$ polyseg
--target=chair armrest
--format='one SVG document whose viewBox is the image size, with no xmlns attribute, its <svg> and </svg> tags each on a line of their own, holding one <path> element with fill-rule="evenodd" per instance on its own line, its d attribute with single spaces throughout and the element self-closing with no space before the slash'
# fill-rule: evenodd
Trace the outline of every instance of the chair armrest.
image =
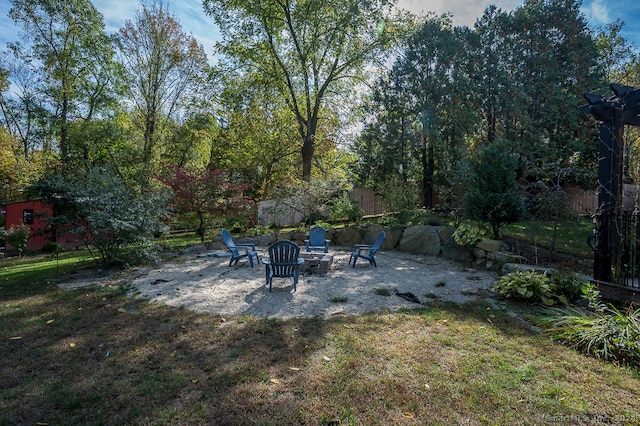
<svg viewBox="0 0 640 426">
<path fill-rule="evenodd" d="M 354 250 L 368 249 L 372 248 L 372 245 L 362 244 L 355 244 L 354 246 Z"/>
<path fill-rule="evenodd" d="M 236 243 L 236 246 L 239 247 L 251 248 L 254 252 L 256 250 L 255 248 L 255 244 L 251 243 L 239 243 L 241 244 Z"/>
</svg>

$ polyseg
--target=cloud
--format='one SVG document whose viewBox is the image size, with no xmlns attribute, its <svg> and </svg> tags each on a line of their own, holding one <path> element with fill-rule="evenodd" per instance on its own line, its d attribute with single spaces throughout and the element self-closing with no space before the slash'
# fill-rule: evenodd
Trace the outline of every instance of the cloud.
<svg viewBox="0 0 640 426">
<path fill-rule="evenodd" d="M 608 3 L 604 0 L 595 0 L 583 4 L 582 9 L 581 9 L 588 21 L 596 25 L 603 25 L 612 22 L 613 20 L 610 15 L 609 10 Z"/>
<path fill-rule="evenodd" d="M 510 11 L 523 4 L 523 0 L 497 0 L 493 1 L 477 0 L 399 0 L 398 7 L 405 9 L 417 14 L 425 14 L 429 12 L 434 12 L 439 15 L 450 11 L 455 25 L 473 26 L 476 21 L 484 12 L 487 7 L 493 5 L 505 11 Z"/>
</svg>

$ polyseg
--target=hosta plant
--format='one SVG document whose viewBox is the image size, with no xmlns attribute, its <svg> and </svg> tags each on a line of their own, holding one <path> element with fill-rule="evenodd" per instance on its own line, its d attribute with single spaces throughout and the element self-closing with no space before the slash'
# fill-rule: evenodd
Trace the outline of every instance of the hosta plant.
<svg viewBox="0 0 640 426">
<path fill-rule="evenodd" d="M 464 246 L 471 246 L 486 238 L 490 238 L 492 235 L 492 231 L 491 227 L 488 223 L 469 220 L 464 220 L 459 225 L 453 235 L 453 237 L 457 244 Z"/>
<path fill-rule="evenodd" d="M 554 304 L 557 295 L 553 292 L 549 278 L 546 274 L 538 273 L 534 271 L 517 271 L 502 277 L 494 283 L 492 290 L 506 298 L 510 298 L 537 302 L 540 301 L 550 306 Z"/>
</svg>

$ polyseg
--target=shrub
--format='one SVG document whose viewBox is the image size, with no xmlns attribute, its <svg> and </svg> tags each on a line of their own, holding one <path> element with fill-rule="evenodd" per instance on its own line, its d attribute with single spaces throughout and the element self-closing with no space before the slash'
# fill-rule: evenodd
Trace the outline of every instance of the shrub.
<svg viewBox="0 0 640 426">
<path fill-rule="evenodd" d="M 330 216 L 332 220 L 337 220 L 346 219 L 350 222 L 359 222 L 362 217 L 363 213 L 358 203 L 353 200 L 345 193 L 342 196 L 335 198 L 330 201 Z"/>
<path fill-rule="evenodd" d="M 47 253 L 54 254 L 62 252 L 64 250 L 64 246 L 58 243 L 54 242 L 47 242 L 42 248 L 42 252 Z"/>
<path fill-rule="evenodd" d="M 564 298 L 566 303 L 575 301 L 579 299 L 583 293 L 584 286 L 588 284 L 587 280 L 570 271 L 552 270 L 546 273 L 549 278 L 551 287 L 556 296 L 560 298 Z"/>
<path fill-rule="evenodd" d="M 12 224 L 10 228 L 6 233 L 6 241 L 14 247 L 18 252 L 19 256 L 21 256 L 27 246 L 30 233 L 30 228 L 24 224 L 17 226 Z"/>
<path fill-rule="evenodd" d="M 572 346 L 578 350 L 600 359 L 636 365 L 640 362 L 640 309 L 633 310 L 630 306 L 624 313 L 611 305 L 606 305 L 600 301 L 600 294 L 591 283 L 583 287 L 584 298 L 588 301 L 589 309 L 571 308 L 550 308 L 543 314 L 532 317 L 533 322 L 542 328 L 555 339 Z"/>
<path fill-rule="evenodd" d="M 504 224 L 514 222 L 520 218 L 523 212 L 523 204 L 516 178 L 516 161 L 507 145 L 507 141 L 496 140 L 481 149 L 477 158 L 471 164 L 471 173 L 468 190 L 465 197 L 465 217 L 474 220 L 485 221 L 491 224 L 495 239 L 499 239 L 500 227 Z"/>
<path fill-rule="evenodd" d="M 491 228 L 489 224 L 483 222 L 468 220 L 464 220 L 459 225 L 453 235 L 455 242 L 462 246 L 472 246 L 476 244 L 480 241 L 491 236 Z"/>
<path fill-rule="evenodd" d="M 45 200 L 52 205 L 57 214 L 52 220 L 56 225 L 69 224 L 76 226 L 74 232 L 82 238 L 88 248 L 97 250 L 104 264 L 123 264 L 155 259 L 156 250 L 154 249 L 153 236 L 163 233 L 166 227 L 163 221 L 166 217 L 166 208 L 169 195 L 165 192 L 148 190 L 141 193 L 130 187 L 114 173 L 108 170 L 94 168 L 88 171 L 87 174 L 78 179 L 72 177 L 54 176 L 36 186 Z"/>
<path fill-rule="evenodd" d="M 546 274 L 541 274 L 534 271 L 516 271 L 500 278 L 493 286 L 492 290 L 506 298 L 510 298 L 533 301 L 541 301 L 548 305 L 553 305 L 556 296 L 552 290 L 549 278 Z"/>
<path fill-rule="evenodd" d="M 496 292 L 507 298 L 535 301 L 541 301 L 545 304 L 551 306 L 558 302 L 567 305 L 571 302 L 579 298 L 588 282 L 571 272 L 551 270 L 544 273 L 540 273 L 533 271 L 518 271 L 504 276 L 494 284 L 493 289 Z"/>
</svg>

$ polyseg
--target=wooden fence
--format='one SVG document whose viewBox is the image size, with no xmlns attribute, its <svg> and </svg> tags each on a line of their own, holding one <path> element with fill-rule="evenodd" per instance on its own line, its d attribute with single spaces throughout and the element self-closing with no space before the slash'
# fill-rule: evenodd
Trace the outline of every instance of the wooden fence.
<svg viewBox="0 0 640 426">
<path fill-rule="evenodd" d="M 597 211 L 598 205 L 598 196 L 596 190 L 586 190 L 574 187 L 565 188 L 570 208 L 574 213 L 581 215 L 592 215 Z M 637 204 L 638 206 L 638 198 L 640 194 L 640 185 L 623 184 L 623 205 L 625 211 L 634 211 Z"/>
<path fill-rule="evenodd" d="M 280 226 L 299 224 L 303 219 L 303 214 L 292 209 L 285 209 L 275 200 L 258 202 L 258 217 L 261 224 L 274 223 Z M 575 187 L 567 187 L 565 190 L 571 211 L 580 215 L 592 215 L 596 212 L 598 205 L 597 190 L 586 190 Z M 355 188 L 347 195 L 361 207 L 364 216 L 380 215 L 388 212 L 384 199 L 370 188 Z M 636 185 L 624 184 L 623 189 L 623 197 L 624 209 L 628 211 L 634 210 L 640 196 L 640 186 Z M 328 211 L 323 213 L 328 215 Z"/>
<path fill-rule="evenodd" d="M 292 208 L 283 207 L 284 203 L 272 200 L 258 202 L 258 221 L 263 224 L 274 223 L 279 226 L 295 225 L 299 223 L 304 219 L 303 214 Z M 382 197 L 376 194 L 372 189 L 366 188 L 355 188 L 348 193 L 349 197 L 359 205 L 363 212 L 364 216 L 380 215 L 386 212 L 385 202 Z M 328 211 L 323 211 L 323 215 L 328 215 Z"/>
</svg>

